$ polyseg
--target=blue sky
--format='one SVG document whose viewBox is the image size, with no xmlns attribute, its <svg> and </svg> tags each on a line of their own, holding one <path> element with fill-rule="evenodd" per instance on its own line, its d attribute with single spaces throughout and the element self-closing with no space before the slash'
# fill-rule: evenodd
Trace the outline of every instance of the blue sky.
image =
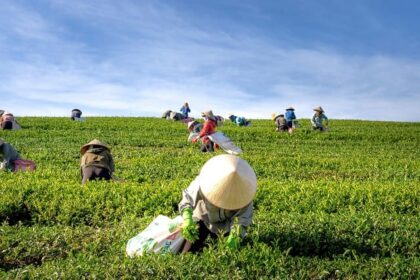
<svg viewBox="0 0 420 280">
<path fill-rule="evenodd" d="M 81 108 L 85 115 L 140 116 L 159 116 L 167 109 L 178 110 L 184 101 L 188 101 L 192 110 L 192 115 L 198 117 L 201 111 L 210 109 L 223 116 L 232 113 L 252 118 L 269 118 L 272 112 L 280 113 L 288 106 L 295 106 L 298 119 L 310 117 L 314 107 L 321 105 L 329 118 L 412 121 L 420 121 L 420 5 L 418 1 L 359 0 L 351 1 L 318 0 L 237 1 L 225 0 L 208 1 L 72 0 L 0 0 L 0 109 L 6 109 L 18 115 L 67 116 L 73 108 Z"/>
</svg>

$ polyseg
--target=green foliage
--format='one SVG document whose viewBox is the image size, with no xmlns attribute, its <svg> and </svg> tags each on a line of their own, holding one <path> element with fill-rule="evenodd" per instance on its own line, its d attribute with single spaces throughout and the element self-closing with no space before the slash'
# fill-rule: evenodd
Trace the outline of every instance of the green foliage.
<svg viewBox="0 0 420 280">
<path fill-rule="evenodd" d="M 1 173 L 0 200 L 0 278 L 44 278 L 71 279 L 82 278 L 137 279 L 274 279 L 381 279 L 386 278 L 415 279 L 420 277 L 420 159 L 420 123 L 401 123 L 331 120 L 329 133 L 312 132 L 308 120 L 300 120 L 301 127 L 292 135 L 275 132 L 273 122 L 266 120 L 253 120 L 251 127 L 237 127 L 228 122 L 220 129 L 244 150 L 243 156 L 255 169 L 258 179 L 258 191 L 255 200 L 254 222 L 237 250 L 230 250 L 220 243 L 226 240 L 213 240 L 202 254 L 167 255 L 152 255 L 131 259 L 125 256 L 126 241 L 141 231 L 160 213 L 172 217 L 179 215 L 177 207 L 183 191 L 199 172 L 201 167 L 213 154 L 200 153 L 197 145 L 187 143 L 186 124 L 153 118 L 88 118 L 86 122 L 73 122 L 66 118 L 18 118 L 24 129 L 17 131 L 0 131 L 0 136 L 17 148 L 23 157 L 37 162 L 37 170 L 33 173 Z M 94 181 L 82 186 L 79 167 L 80 147 L 96 137 L 111 147 L 116 166 L 116 174 L 123 182 Z"/>
</svg>

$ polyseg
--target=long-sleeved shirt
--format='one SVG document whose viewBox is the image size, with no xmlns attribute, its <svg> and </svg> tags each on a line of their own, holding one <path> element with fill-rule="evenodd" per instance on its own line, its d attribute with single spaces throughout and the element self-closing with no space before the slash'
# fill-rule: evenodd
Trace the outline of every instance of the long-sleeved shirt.
<svg viewBox="0 0 420 280">
<path fill-rule="evenodd" d="M 13 147 L 13 146 L 8 143 L 3 143 L 3 144 L 0 148 L 0 163 L 4 164 L 5 168 L 11 170 L 13 166 L 13 162 L 18 159 L 19 159 L 19 153 Z"/>
<path fill-rule="evenodd" d="M 183 106 L 180 108 L 180 112 L 185 116 L 186 119 L 188 117 L 188 113 L 191 112 L 190 108 L 185 106 Z"/>
<path fill-rule="evenodd" d="M 199 220 L 203 221 L 207 228 L 212 232 L 217 234 L 221 232 L 226 233 L 230 232 L 234 224 L 234 219 L 237 218 L 240 227 L 241 237 L 245 236 L 247 227 L 252 224 L 253 210 L 253 204 L 252 202 L 243 208 L 236 210 L 228 210 L 216 207 L 208 202 L 202 194 L 200 190 L 199 180 L 196 178 L 189 186 L 188 188 L 184 189 L 181 202 L 179 204 L 179 209 L 181 213 L 186 208 L 193 208 L 193 219 L 197 221 Z"/>
<path fill-rule="evenodd" d="M 315 127 L 323 127 L 323 122 L 324 120 L 327 124 L 328 122 L 328 118 L 323 113 L 319 115 L 315 114 L 314 114 L 311 120 L 312 125 Z"/>
<path fill-rule="evenodd" d="M 203 127 L 199 135 L 200 138 L 202 138 L 203 143 L 208 143 L 209 141 L 208 137 L 205 137 L 214 133 L 217 126 L 217 122 L 216 121 L 211 119 L 207 119 L 204 123 Z"/>
<path fill-rule="evenodd" d="M 286 121 L 284 117 L 278 117 L 278 119 L 277 117 L 275 121 L 277 126 L 278 128 L 279 126 L 279 128 L 284 126 L 286 125 Z"/>
<path fill-rule="evenodd" d="M 94 166 L 105 168 L 109 170 L 111 175 L 115 170 L 113 158 L 110 152 L 107 150 L 103 148 L 92 148 L 88 150 L 87 150 L 85 154 L 82 156 L 80 164 L 81 170 L 85 167 Z"/>
<path fill-rule="evenodd" d="M 295 118 L 296 120 L 296 118 L 295 114 L 293 110 L 286 110 L 285 115 L 286 122 L 290 122 L 294 120 Z"/>
</svg>

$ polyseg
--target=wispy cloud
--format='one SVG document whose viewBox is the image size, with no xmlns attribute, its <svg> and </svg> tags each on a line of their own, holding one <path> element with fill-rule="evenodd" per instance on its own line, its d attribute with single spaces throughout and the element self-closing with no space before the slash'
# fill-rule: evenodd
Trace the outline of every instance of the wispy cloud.
<svg viewBox="0 0 420 280">
<path fill-rule="evenodd" d="M 4 19 L 0 20 L 8 31 L 6 36 L 0 36 L 0 47 L 4 47 L 6 42 L 15 41 L 18 54 L 9 43 L 7 50 L 0 50 L 0 89 L 1 107 L 8 109 L 19 115 L 67 115 L 73 107 L 80 107 L 86 115 L 137 115 L 158 116 L 167 109 L 177 110 L 184 101 L 189 102 L 196 117 L 202 110 L 211 109 L 220 114 L 234 113 L 255 118 L 268 118 L 272 112 L 283 111 L 286 106 L 293 105 L 297 110 L 298 117 L 310 117 L 314 106 L 322 105 L 330 117 L 393 120 L 420 120 L 419 106 L 420 102 L 420 60 L 380 54 L 351 54 L 332 48 L 305 48 L 293 46 L 285 42 L 281 46 L 262 33 L 260 37 L 247 32 L 247 26 L 235 26 L 235 34 L 222 28 L 200 25 L 196 15 L 156 1 L 133 2 L 129 1 L 56 1 L 48 2 L 47 8 L 55 12 L 55 17 L 47 18 L 34 9 L 26 8 L 12 1 L 6 1 L 6 8 L 0 15 L 14 11 L 22 20 L 18 23 Z M 403 110 L 404 114 L 393 114 L 389 112 Z"/>
</svg>

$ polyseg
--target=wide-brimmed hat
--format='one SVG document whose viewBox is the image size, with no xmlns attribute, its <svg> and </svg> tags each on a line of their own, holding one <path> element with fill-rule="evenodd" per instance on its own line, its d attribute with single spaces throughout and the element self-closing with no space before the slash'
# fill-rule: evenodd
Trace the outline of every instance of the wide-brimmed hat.
<svg viewBox="0 0 420 280">
<path fill-rule="evenodd" d="M 230 210 L 234 210 L 243 208 L 251 202 L 256 194 L 257 186 L 257 180 L 255 172 L 247 162 L 239 157 L 234 155 L 223 154 L 214 157 L 207 161 L 202 168 L 199 176 L 200 190 L 204 197 L 212 204 L 220 208 Z"/>
<path fill-rule="evenodd" d="M 290 106 L 291 107 L 286 108 L 286 112 L 288 110 L 290 110 L 294 111 L 295 109 L 294 108 Z"/>
<path fill-rule="evenodd" d="M 312 110 L 320 112 L 324 112 L 324 111 L 321 106 L 319 106 L 315 108 Z"/>
<path fill-rule="evenodd" d="M 6 142 L 4 140 L 0 138 L 0 146 L 1 146 Z"/>
<path fill-rule="evenodd" d="M 275 121 L 276 119 L 280 117 L 284 117 L 284 114 L 279 114 L 275 116 L 273 120 Z"/>
<path fill-rule="evenodd" d="M 2 114 L 4 115 L 8 115 L 13 116 L 13 114 L 7 111 L 6 111 Z"/>
<path fill-rule="evenodd" d="M 210 111 L 206 111 L 202 112 L 202 116 L 204 117 L 208 117 L 207 118 L 215 120 L 215 117 L 212 111 L 213 110 L 208 110 Z"/>
<path fill-rule="evenodd" d="M 95 139 L 86 144 L 81 147 L 80 152 L 82 155 L 86 153 L 86 152 L 89 148 L 89 146 L 93 146 L 102 147 L 110 151 L 110 148 L 105 144 L 100 141 L 100 140 Z"/>
</svg>

